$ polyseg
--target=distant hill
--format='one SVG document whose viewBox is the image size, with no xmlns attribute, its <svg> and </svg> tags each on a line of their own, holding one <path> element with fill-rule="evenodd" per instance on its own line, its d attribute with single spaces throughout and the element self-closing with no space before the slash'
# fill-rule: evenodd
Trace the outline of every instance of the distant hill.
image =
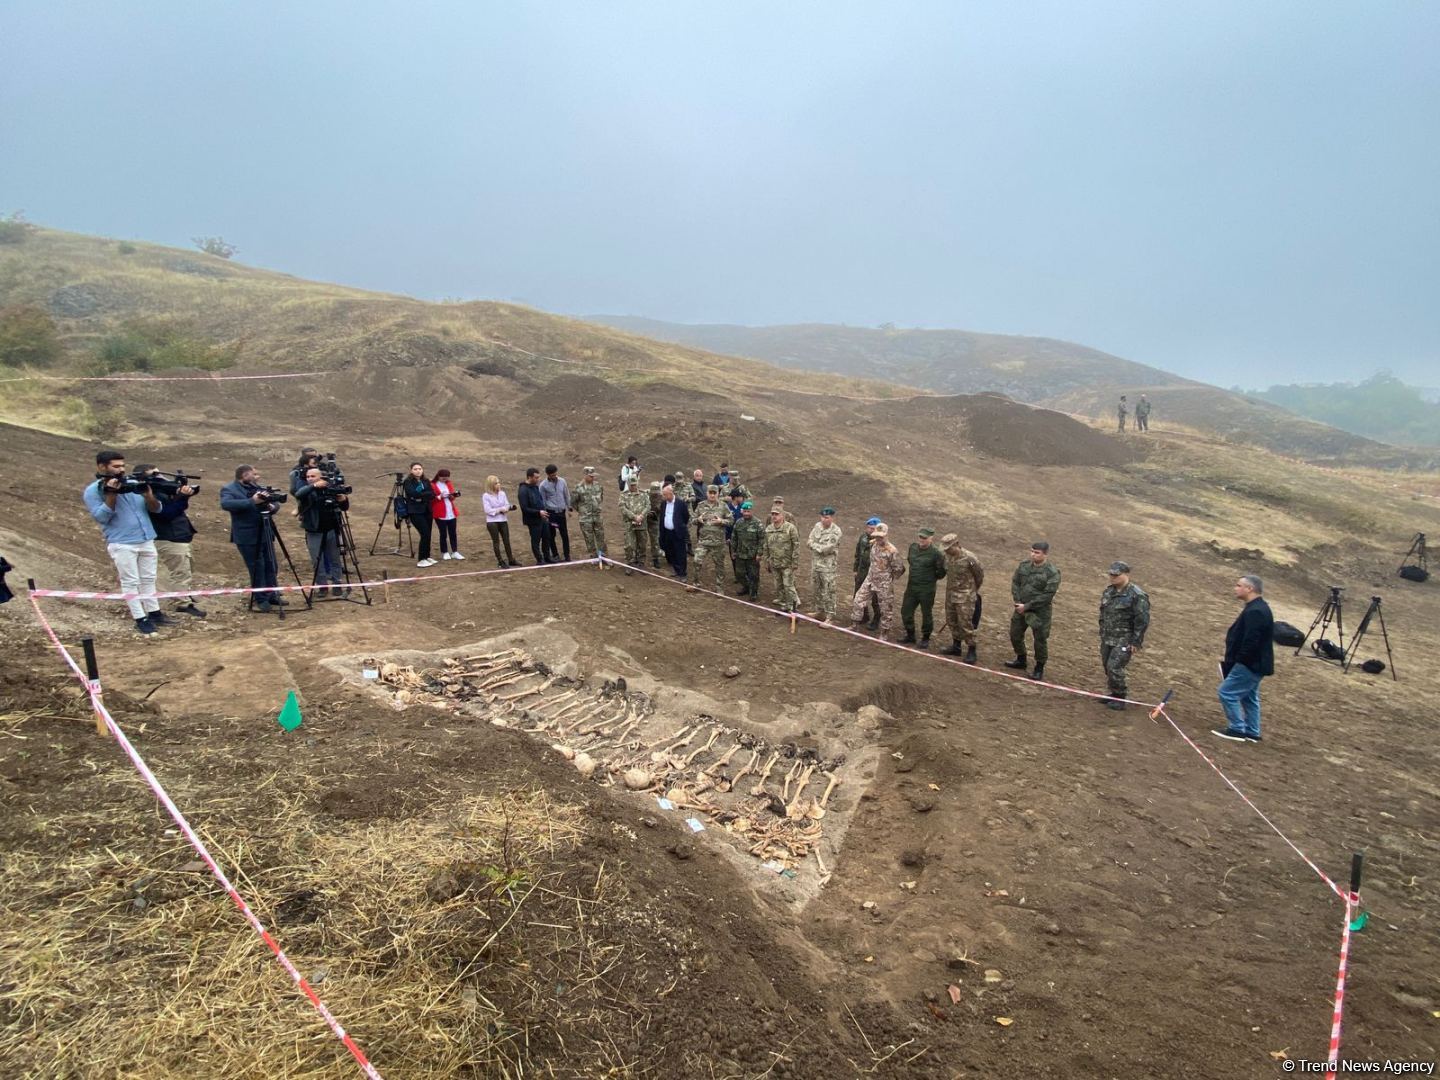
<svg viewBox="0 0 1440 1080">
<path fill-rule="evenodd" d="M 1250 395 L 1293 412 L 1348 431 L 1402 445 L 1440 447 L 1440 404 L 1436 404 L 1435 391 L 1409 385 L 1387 372 L 1382 372 L 1358 384 L 1348 383 L 1275 385 L 1264 391 L 1252 391 Z"/>
<path fill-rule="evenodd" d="M 1192 380 L 1081 345 L 1053 339 L 946 330 L 896 329 L 807 324 L 753 327 L 725 324 L 680 324 L 629 316 L 595 315 L 587 319 L 649 337 L 767 361 L 790 368 L 884 379 L 940 393 L 999 392 L 1019 400 L 1103 419 L 1112 417 L 1119 394 L 1126 393 L 1132 402 L 1143 392 L 1155 403 L 1155 424 L 1179 424 L 1228 439 L 1260 445 L 1287 455 L 1324 462 L 1432 468 L 1436 455 L 1408 451 L 1289 412 L 1279 405 Z"/>
</svg>

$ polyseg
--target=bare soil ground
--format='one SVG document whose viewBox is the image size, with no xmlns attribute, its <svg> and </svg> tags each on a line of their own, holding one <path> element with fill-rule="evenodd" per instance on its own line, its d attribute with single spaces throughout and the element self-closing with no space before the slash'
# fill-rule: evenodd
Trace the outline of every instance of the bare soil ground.
<svg viewBox="0 0 1440 1080">
<path fill-rule="evenodd" d="M 109 700 L 152 766 L 307 972 L 326 971 L 318 989 L 387 1076 L 511 1074 L 651 1076 L 1280 1076 L 1277 1055 L 1324 1056 L 1342 908 L 1308 869 L 1165 725 L 1058 693 L 773 618 L 656 580 L 582 567 L 396 588 L 371 607 L 326 602 L 279 622 L 217 599 L 210 619 L 138 642 L 117 605 L 45 604 L 65 640 L 97 636 Z M 922 525 L 958 530 L 988 568 L 981 664 L 1009 658 L 1003 610 L 1009 574 L 1033 537 L 1049 537 L 1063 574 L 1049 676 L 1100 690 L 1093 613 L 1109 560 L 1126 557 L 1154 600 L 1155 626 L 1132 675 L 1132 693 L 1149 701 L 1174 688 L 1173 716 L 1305 851 L 1336 876 L 1364 849 L 1370 927 L 1355 939 L 1344 1053 L 1357 1060 L 1436 1057 L 1439 772 L 1434 723 L 1440 592 L 1396 579 L 1397 549 L 1440 516 L 1432 503 L 1192 438 L 1118 441 L 1057 415 L 977 398 L 950 414 L 780 393 L 727 402 L 674 387 L 601 390 L 574 380 L 552 399 L 499 377 L 404 368 L 277 400 L 256 420 L 237 391 L 205 398 L 206 422 L 176 429 L 145 457 L 206 471 L 196 562 L 205 582 L 233 585 L 241 574 L 213 493 L 236 460 L 256 460 L 280 483 L 300 441 L 336 442 L 357 490 L 354 520 L 366 572 L 426 573 L 393 556 L 366 557 L 390 472 L 416 458 L 449 466 L 475 503 L 487 472 L 512 485 L 525 464 L 602 465 L 615 548 L 614 472 L 623 452 L 640 452 L 656 473 L 730 460 L 762 494 L 781 492 L 805 528 L 822 501 L 837 505 L 849 544 L 865 515 L 882 514 L 904 539 Z M 13 1075 L 348 1075 L 353 1068 L 176 837 L 115 747 L 97 738 L 74 690 L 40 642 L 23 598 L 0 609 L 6 661 L 0 692 L 0 848 L 4 853 L 0 1052 Z M 340 680 L 325 658 L 405 648 L 437 653 L 546 621 L 576 643 L 579 666 L 659 680 L 735 704 L 733 723 L 759 732 L 805 702 L 879 706 L 889 717 L 861 739 L 880 763 L 871 780 L 836 790 L 849 824 L 828 884 L 798 906 L 774 873 L 733 860 L 643 800 L 598 788 L 529 736 L 416 708 L 397 712 Z M 1285 655 L 1264 689 L 1267 740 L 1259 747 L 1216 743 L 1215 659 L 1234 609 L 1228 585 L 1257 568 L 1279 616 L 1307 626 L 1332 579 L 1358 601 L 1382 593 L 1400 683 Z M 77 497 L 93 446 L 7 427 L 2 487 L 12 503 L 0 550 L 43 586 L 110 586 L 112 572 Z M 507 941 L 509 968 L 485 964 L 487 893 L 456 866 L 516 873 L 570 899 L 568 911 L 520 908 L 529 937 Z M 510 804 L 530 832 L 522 861 L 497 854 L 495 806 Z M 168 404 L 155 388 L 122 388 L 128 414 L 161 431 Z M 469 570 L 491 566 L 473 504 L 460 524 Z M 305 726 L 285 735 L 273 720 L 288 688 L 304 700 Z M 79 1034 L 110 1033 L 108 1058 L 76 1052 Z M 404 949 L 437 926 L 446 926 L 445 949 Z M 549 841 L 534 836 L 536 817 L 556 822 Z M 429 987 L 423 1000 L 398 1001 L 406 986 Z"/>
</svg>

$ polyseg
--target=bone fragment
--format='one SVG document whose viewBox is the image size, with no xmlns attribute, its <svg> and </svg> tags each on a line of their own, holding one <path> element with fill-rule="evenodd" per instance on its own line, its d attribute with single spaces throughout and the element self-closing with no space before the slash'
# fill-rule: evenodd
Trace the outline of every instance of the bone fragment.
<svg viewBox="0 0 1440 1080">
<path fill-rule="evenodd" d="M 774 751 L 759 776 L 757 783 L 751 788 L 751 795 L 759 795 L 763 792 L 765 784 L 771 771 L 778 760 L 780 755 L 778 751 Z"/>
<path fill-rule="evenodd" d="M 758 748 L 752 749 L 751 757 L 731 781 L 731 787 L 737 786 L 745 776 L 753 771 L 759 758 L 760 752 Z"/>
<path fill-rule="evenodd" d="M 818 803 L 819 809 L 823 812 L 827 806 L 828 800 L 834 788 L 841 782 L 838 774 L 830 774 L 828 784 Z"/>
<path fill-rule="evenodd" d="M 546 679 L 541 685 L 513 694 L 500 696 L 499 700 L 507 702 L 512 702 L 534 694 L 541 694 L 557 680 L 553 677 Z"/>
<path fill-rule="evenodd" d="M 807 785 L 816 765 L 812 764 L 807 766 L 800 775 L 793 797 L 787 808 L 786 816 L 792 818 L 799 816 L 797 812 L 800 804 L 802 792 Z"/>
<path fill-rule="evenodd" d="M 689 724 L 672 735 L 664 737 L 646 745 L 645 749 L 651 750 L 655 749 L 663 744 L 671 743 L 683 737 L 690 729 Z"/>
<path fill-rule="evenodd" d="M 737 742 L 719 758 L 700 772 L 702 776 L 710 776 L 716 771 L 725 767 L 736 753 L 741 749 L 741 745 Z"/>
<path fill-rule="evenodd" d="M 786 774 L 782 788 L 782 800 L 789 802 L 789 789 L 790 785 L 795 779 L 801 769 L 800 763 L 797 760 Z"/>
<path fill-rule="evenodd" d="M 683 759 L 685 768 L 688 768 L 697 757 L 709 751 L 719 737 L 720 730 L 717 726 L 712 732 L 707 742 L 693 751 Z"/>
</svg>

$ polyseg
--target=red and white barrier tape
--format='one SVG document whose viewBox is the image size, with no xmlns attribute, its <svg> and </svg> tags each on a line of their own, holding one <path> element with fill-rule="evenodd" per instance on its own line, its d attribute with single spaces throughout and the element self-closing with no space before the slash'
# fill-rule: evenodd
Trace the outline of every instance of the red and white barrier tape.
<svg viewBox="0 0 1440 1080">
<path fill-rule="evenodd" d="M 167 376 L 126 376 L 76 377 L 45 375 L 32 375 L 4 378 L 0 382 L 35 381 L 148 383 L 182 381 L 245 381 L 307 377 L 334 374 L 330 372 L 311 371 L 305 372 L 241 375 Z"/>
<path fill-rule="evenodd" d="M 38 601 L 32 592 L 31 603 L 37 618 L 52 644 L 87 692 L 92 707 L 180 830 L 245 919 L 271 950 L 279 963 L 316 1009 L 334 1034 L 349 1052 L 369 1080 L 383 1080 L 381 1075 L 288 957 L 231 882 L 105 706 L 98 681 L 91 681 L 66 649 L 41 611 Z"/>
<path fill-rule="evenodd" d="M 1359 902 L 1358 894 L 1345 892 L 1345 919 L 1341 941 L 1336 988 L 1327 1063 L 1327 1080 L 1334 1080 L 1338 1069 L 1338 1062 L 1341 1039 L 1342 1020 L 1352 921 Z"/>
<path fill-rule="evenodd" d="M 117 600 L 121 601 L 175 599 L 200 596 L 240 595 L 257 593 L 304 592 L 324 587 L 336 587 L 317 583 L 312 585 L 279 585 L 272 587 L 236 587 L 151 593 L 78 591 L 36 588 L 30 595 L 39 597 L 90 600 Z M 530 571 L 556 569 L 597 564 L 601 559 L 589 558 L 567 562 L 459 572 L 391 578 L 373 581 L 359 581 L 342 583 L 340 587 L 378 589 L 384 586 Z"/>
</svg>

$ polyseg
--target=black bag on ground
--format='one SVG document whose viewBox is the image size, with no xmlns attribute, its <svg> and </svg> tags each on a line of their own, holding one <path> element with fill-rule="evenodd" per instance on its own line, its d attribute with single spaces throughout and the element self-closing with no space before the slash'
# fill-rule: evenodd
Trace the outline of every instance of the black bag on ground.
<svg viewBox="0 0 1440 1080">
<path fill-rule="evenodd" d="M 1417 565 L 1407 565 L 1399 568 L 1398 573 L 1400 577 L 1407 580 L 1417 582 L 1422 582 L 1427 580 L 1429 575 L 1427 570 Z"/>
<path fill-rule="evenodd" d="M 1283 647 L 1295 648 L 1303 645 L 1305 638 L 1304 633 L 1291 624 L 1281 621 L 1277 621 L 1273 624 L 1272 637 L 1274 643 Z"/>
<path fill-rule="evenodd" d="M 1329 639 L 1322 638 L 1312 643 L 1312 649 L 1317 657 L 1328 660 L 1339 661 L 1344 660 L 1344 651 L 1334 642 Z"/>
<path fill-rule="evenodd" d="M 1360 666 L 1363 671 L 1370 674 L 1382 674 L 1386 667 L 1385 663 L 1373 658 L 1365 660 Z"/>
</svg>

